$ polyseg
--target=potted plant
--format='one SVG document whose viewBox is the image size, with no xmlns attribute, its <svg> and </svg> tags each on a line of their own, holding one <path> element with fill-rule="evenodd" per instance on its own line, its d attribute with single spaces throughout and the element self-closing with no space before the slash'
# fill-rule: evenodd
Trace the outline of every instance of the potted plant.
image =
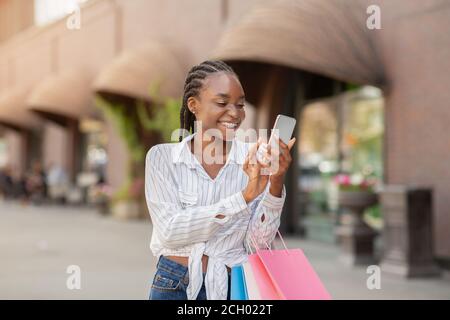
<svg viewBox="0 0 450 320">
<path fill-rule="evenodd" d="M 366 178 L 361 175 L 350 175 L 340 174 L 335 177 L 335 183 L 337 183 L 338 189 L 338 203 L 340 207 L 346 209 L 354 214 L 354 218 L 361 219 L 365 209 L 374 205 L 377 203 L 377 195 L 374 191 L 375 182 L 376 182 L 374 178 Z"/>
<path fill-rule="evenodd" d="M 342 249 L 341 259 L 345 262 L 352 265 L 365 264 L 372 263 L 374 255 L 373 245 L 374 239 L 377 233 L 364 221 L 363 216 L 366 209 L 377 204 L 378 200 L 377 194 L 374 190 L 376 183 L 375 178 L 366 178 L 361 175 L 348 175 L 338 174 L 334 180 L 338 188 L 338 203 L 340 208 L 344 210 L 336 230 L 336 234 Z"/>
<path fill-rule="evenodd" d="M 113 196 L 111 200 L 112 210 L 112 215 L 117 218 L 122 219 L 137 219 L 141 218 L 141 199 L 143 195 L 144 183 L 143 178 L 137 178 L 133 180 L 129 180 L 118 192 L 116 192 Z"/>
</svg>

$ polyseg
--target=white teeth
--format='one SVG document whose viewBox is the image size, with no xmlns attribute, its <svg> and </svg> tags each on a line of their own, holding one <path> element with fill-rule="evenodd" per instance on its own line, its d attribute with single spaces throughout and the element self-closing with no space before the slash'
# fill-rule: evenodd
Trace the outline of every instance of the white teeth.
<svg viewBox="0 0 450 320">
<path fill-rule="evenodd" d="M 221 123 L 228 128 L 232 129 L 237 127 L 237 124 L 236 123 L 222 122 Z"/>
</svg>

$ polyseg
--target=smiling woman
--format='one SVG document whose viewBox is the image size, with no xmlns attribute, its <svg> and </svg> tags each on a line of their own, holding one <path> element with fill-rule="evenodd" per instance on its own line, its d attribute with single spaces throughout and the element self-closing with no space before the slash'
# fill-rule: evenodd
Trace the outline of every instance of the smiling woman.
<svg viewBox="0 0 450 320">
<path fill-rule="evenodd" d="M 181 112 L 181 120 L 182 128 L 189 131 L 194 130 L 194 121 L 201 122 L 203 130 L 218 129 L 224 138 L 229 134 L 233 134 L 245 118 L 244 104 L 245 100 L 244 92 L 236 74 L 229 66 L 220 61 L 207 61 L 192 68 L 188 74 L 185 85 L 185 92 L 183 98 L 183 104 Z M 232 136 L 225 140 L 230 140 L 235 137 Z M 229 132 L 225 129 L 230 129 L 234 131 Z"/>
<path fill-rule="evenodd" d="M 261 142 L 250 144 L 236 140 L 236 133 L 245 118 L 245 95 L 239 80 L 233 70 L 222 61 L 206 61 L 190 69 L 186 78 L 180 116 L 181 128 L 193 133 L 176 143 L 159 144 L 151 148 L 146 156 L 145 190 L 147 203 L 153 226 L 153 232 L 150 247 L 154 255 L 158 257 L 157 271 L 151 286 L 150 299 L 157 299 L 222 300 L 229 299 L 230 269 L 247 261 L 246 247 L 251 236 L 260 248 L 272 242 L 280 223 L 280 216 L 286 195 L 283 179 L 291 160 L 289 152 L 294 140 L 287 145 L 280 141 L 279 169 L 270 176 L 261 174 L 261 169 L 271 164 L 263 165 L 256 160 L 255 153 Z M 264 155 L 273 160 L 269 151 Z M 211 155 L 214 161 L 207 159 Z"/>
</svg>

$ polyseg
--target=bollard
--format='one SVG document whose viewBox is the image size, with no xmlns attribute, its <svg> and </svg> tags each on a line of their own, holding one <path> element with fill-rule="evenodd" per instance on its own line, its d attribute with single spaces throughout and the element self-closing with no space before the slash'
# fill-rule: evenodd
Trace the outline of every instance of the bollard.
<svg viewBox="0 0 450 320">
<path fill-rule="evenodd" d="M 384 220 L 384 226 L 382 234 L 383 244 L 383 257 L 380 265 L 383 272 L 399 275 L 408 278 L 417 277 L 436 276 L 440 275 L 440 271 L 435 263 L 433 255 L 432 207 L 432 188 L 399 186 L 390 185 L 385 187 L 381 190 L 379 199 Z"/>
</svg>

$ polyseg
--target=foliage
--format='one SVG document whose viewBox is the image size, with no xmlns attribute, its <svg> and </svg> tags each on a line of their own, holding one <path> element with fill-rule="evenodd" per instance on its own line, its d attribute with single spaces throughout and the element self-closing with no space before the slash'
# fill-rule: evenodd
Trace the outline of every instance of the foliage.
<svg viewBox="0 0 450 320">
<path fill-rule="evenodd" d="M 145 105 L 143 101 L 137 101 L 137 111 L 140 122 L 143 128 L 147 130 L 151 130 L 159 132 L 165 142 L 171 142 L 172 133 L 179 127 L 179 122 L 180 120 L 179 115 L 181 102 L 180 99 L 167 98 L 154 105 L 153 115 L 154 116 L 150 117 L 146 109 Z"/>
<path fill-rule="evenodd" d="M 118 130 L 121 137 L 124 141 L 130 153 L 132 160 L 138 162 L 142 162 L 145 154 L 145 150 L 143 145 L 141 143 L 140 138 L 138 133 L 137 124 L 134 118 L 128 114 L 125 106 L 121 104 L 115 104 L 111 102 L 105 100 L 99 96 L 96 96 L 95 102 L 96 106 L 100 108 L 104 113 L 108 117 L 114 122 Z"/>
<path fill-rule="evenodd" d="M 136 100 L 134 108 L 120 103 L 116 103 L 106 100 L 99 96 L 95 97 L 95 105 L 115 124 L 121 138 L 125 143 L 130 155 L 126 180 L 120 188 L 109 197 L 114 204 L 121 201 L 140 200 L 143 196 L 144 192 L 144 180 L 140 172 L 144 170 L 133 170 L 144 166 L 145 155 L 147 147 L 144 143 L 142 135 L 141 128 L 147 131 L 152 131 L 161 135 L 162 139 L 166 142 L 171 141 L 171 136 L 174 130 L 178 128 L 179 122 L 180 99 L 166 98 L 159 95 L 159 86 L 156 85 L 150 88 L 150 95 L 152 98 L 152 102 L 150 106 L 144 100 Z M 152 113 L 149 112 L 149 107 L 151 107 Z"/>
</svg>

